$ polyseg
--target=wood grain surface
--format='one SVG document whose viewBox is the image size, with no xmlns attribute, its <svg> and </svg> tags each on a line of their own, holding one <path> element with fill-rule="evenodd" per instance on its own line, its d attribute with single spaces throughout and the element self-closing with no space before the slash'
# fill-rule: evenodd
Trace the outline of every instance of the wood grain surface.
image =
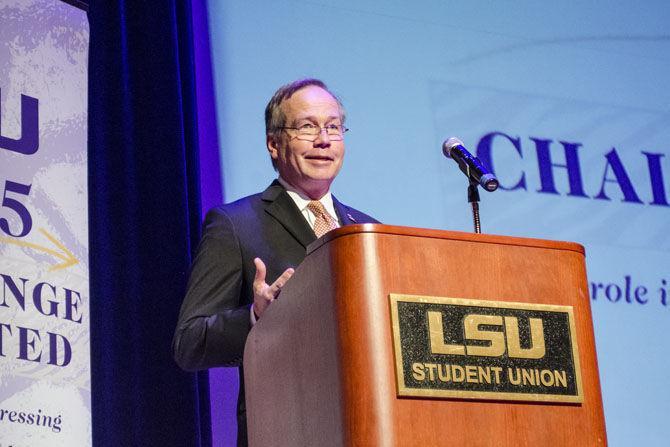
<svg viewBox="0 0 670 447">
<path fill-rule="evenodd" d="M 356 446 L 586 446 L 607 445 L 585 267 L 583 246 L 573 243 L 367 224 L 344 227 L 328 234 L 310 246 L 305 261 L 249 335 L 244 360 L 250 442 L 251 446 Z M 389 299 L 391 293 L 574 306 L 584 398 L 583 404 L 564 404 L 397 397 Z"/>
</svg>

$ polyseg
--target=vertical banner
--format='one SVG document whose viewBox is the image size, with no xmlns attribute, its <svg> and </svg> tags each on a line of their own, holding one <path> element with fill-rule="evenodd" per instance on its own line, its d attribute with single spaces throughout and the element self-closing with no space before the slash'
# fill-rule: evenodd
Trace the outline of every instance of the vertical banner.
<svg viewBox="0 0 670 447">
<path fill-rule="evenodd" d="M 90 382 L 87 175 L 87 75 L 89 30 L 85 12 L 64 2 L 53 0 L 0 0 L 0 446 L 91 446 L 91 401 Z"/>
</svg>

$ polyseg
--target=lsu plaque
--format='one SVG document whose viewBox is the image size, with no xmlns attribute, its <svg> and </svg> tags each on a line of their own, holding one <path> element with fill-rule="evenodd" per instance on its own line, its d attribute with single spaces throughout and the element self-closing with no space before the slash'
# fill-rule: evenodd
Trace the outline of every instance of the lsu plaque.
<svg viewBox="0 0 670 447">
<path fill-rule="evenodd" d="M 395 357 L 397 391 L 399 396 L 493 400 L 512 400 L 550 402 L 581 403 L 583 399 L 573 311 L 572 306 L 565 306 L 391 294 L 390 298 L 392 327 Z"/>
</svg>

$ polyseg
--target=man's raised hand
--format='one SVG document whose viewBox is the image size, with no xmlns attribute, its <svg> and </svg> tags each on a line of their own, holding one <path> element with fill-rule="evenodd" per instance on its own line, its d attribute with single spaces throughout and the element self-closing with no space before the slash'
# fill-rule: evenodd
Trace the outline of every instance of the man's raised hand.
<svg viewBox="0 0 670 447">
<path fill-rule="evenodd" d="M 253 307 L 253 312 L 258 320 L 270 304 L 278 295 L 281 289 L 291 277 L 294 272 L 294 268 L 287 268 L 270 286 L 266 282 L 266 267 L 263 261 L 259 258 L 255 258 L 254 262 L 256 269 L 255 277 L 253 283 L 254 302 Z"/>
</svg>

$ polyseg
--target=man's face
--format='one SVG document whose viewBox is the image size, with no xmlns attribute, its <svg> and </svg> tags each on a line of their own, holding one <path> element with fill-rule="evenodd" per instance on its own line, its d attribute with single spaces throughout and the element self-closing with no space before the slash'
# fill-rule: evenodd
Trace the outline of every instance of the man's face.
<svg viewBox="0 0 670 447">
<path fill-rule="evenodd" d="M 326 193 L 341 167 L 344 154 L 344 142 L 332 140 L 325 131 L 320 133 L 313 142 L 297 137 L 297 132 L 293 130 L 285 130 L 273 137 L 268 137 L 267 144 L 271 156 L 276 163 L 280 176 L 291 185 L 311 198 L 318 199 Z M 286 118 L 285 127 L 299 127 L 307 123 L 322 127 L 331 124 L 342 125 L 338 103 L 328 92 L 317 86 L 308 86 L 299 90 L 280 105 Z"/>
</svg>

